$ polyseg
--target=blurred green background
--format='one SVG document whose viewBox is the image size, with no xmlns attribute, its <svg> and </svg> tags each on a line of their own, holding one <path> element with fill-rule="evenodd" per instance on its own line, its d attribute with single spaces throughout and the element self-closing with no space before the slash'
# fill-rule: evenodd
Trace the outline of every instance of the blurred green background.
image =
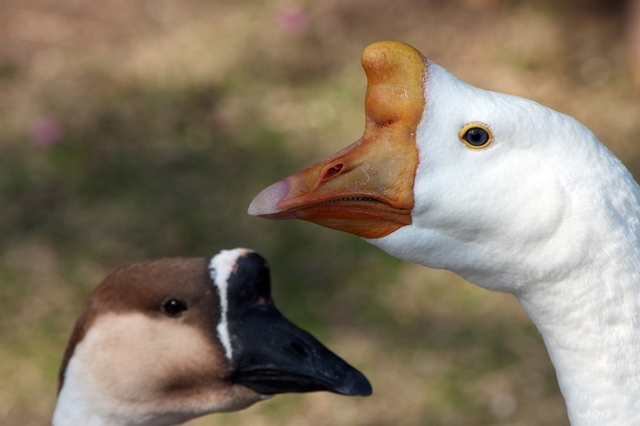
<svg viewBox="0 0 640 426">
<path fill-rule="evenodd" d="M 112 270 L 132 262 L 163 256 L 211 256 L 221 249 L 242 246 L 257 250 L 271 262 L 274 297 L 281 310 L 296 323 L 308 329 L 370 378 L 375 390 L 370 398 L 348 398 L 324 393 L 279 396 L 238 413 L 207 416 L 189 425 L 568 425 L 554 373 L 540 337 L 511 296 L 480 290 L 449 273 L 400 262 L 355 237 L 301 222 L 276 222 L 250 217 L 244 212 L 252 198 L 260 189 L 347 145 L 362 134 L 365 79 L 358 58 L 364 46 L 387 38 L 408 42 L 464 80 L 481 87 L 531 98 L 575 117 L 592 129 L 634 172 L 640 171 L 637 137 L 640 133 L 640 94 L 633 82 L 632 3 L 611 1 L 421 0 L 279 1 L 233 0 L 0 0 L 0 387 L 0 426 L 48 425 L 55 402 L 57 371 L 67 337 L 87 295 Z"/>
</svg>

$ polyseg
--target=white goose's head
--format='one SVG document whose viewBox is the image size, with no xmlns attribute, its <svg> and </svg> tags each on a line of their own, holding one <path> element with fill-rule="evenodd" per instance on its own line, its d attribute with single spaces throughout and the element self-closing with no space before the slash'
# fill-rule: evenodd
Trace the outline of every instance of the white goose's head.
<svg viewBox="0 0 640 426">
<path fill-rule="evenodd" d="M 112 273 L 98 286 L 86 304 L 72 334 L 61 365 L 59 396 L 53 420 L 54 426 L 77 425 L 174 425 L 208 413 L 239 410 L 277 393 L 325 390 L 348 395 L 369 395 L 371 386 L 363 375 L 330 351 L 309 334 L 294 325 L 281 315 L 271 300 L 269 272 L 265 260 L 256 253 L 245 249 L 222 251 L 210 260 L 202 258 L 172 258 L 134 264 Z"/>
<path fill-rule="evenodd" d="M 337 154 L 267 188 L 255 197 L 249 208 L 249 214 L 276 219 L 298 218 L 357 235 L 397 257 L 437 268 L 449 269 L 484 287 L 516 293 L 531 280 L 552 280 L 577 263 L 584 261 L 585 228 L 597 222 L 606 223 L 608 213 L 595 207 L 608 194 L 614 194 L 620 204 L 636 204 L 624 192 L 635 186 L 629 173 L 586 128 L 573 119 L 528 100 L 475 88 L 461 81 L 410 46 L 397 42 L 380 42 L 367 47 L 361 56 L 368 83 L 365 102 L 366 125 L 363 137 Z"/>
</svg>

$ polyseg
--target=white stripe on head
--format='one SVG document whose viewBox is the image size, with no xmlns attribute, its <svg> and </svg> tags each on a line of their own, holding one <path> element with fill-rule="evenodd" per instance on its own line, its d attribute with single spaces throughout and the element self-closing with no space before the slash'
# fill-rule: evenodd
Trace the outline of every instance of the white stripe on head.
<svg viewBox="0 0 640 426">
<path fill-rule="evenodd" d="M 218 288 L 220 300 L 220 307 L 221 315 L 219 324 L 217 326 L 218 337 L 225 349 L 227 359 L 232 360 L 232 350 L 227 320 L 228 300 L 227 290 L 229 277 L 235 270 L 237 259 L 251 252 L 251 250 L 240 248 L 229 250 L 223 250 L 211 259 L 209 265 L 209 272 L 214 285 Z"/>
</svg>

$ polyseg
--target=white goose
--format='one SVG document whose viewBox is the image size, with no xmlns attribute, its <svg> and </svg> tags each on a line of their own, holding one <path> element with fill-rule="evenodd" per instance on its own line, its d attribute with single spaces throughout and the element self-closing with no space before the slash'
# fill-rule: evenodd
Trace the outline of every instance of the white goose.
<svg viewBox="0 0 640 426">
<path fill-rule="evenodd" d="M 239 410 L 277 393 L 326 390 L 347 395 L 369 395 L 372 389 L 366 378 L 311 336 L 284 318 L 275 307 L 270 295 L 269 272 L 265 260 L 256 253 L 245 249 L 223 251 L 211 259 L 186 258 L 164 259 L 131 265 L 109 275 L 96 289 L 87 302 L 76 324 L 65 353 L 60 372 L 59 395 L 52 422 L 54 426 L 153 426 L 174 425 L 208 413 Z"/>
<path fill-rule="evenodd" d="M 369 82 L 365 99 L 366 123 L 363 137 L 337 154 L 263 190 L 250 204 L 249 214 L 279 219 L 298 218 L 358 235 L 396 257 L 435 268 L 447 269 L 484 288 L 513 293 L 542 335 L 554 365 L 572 426 L 640 425 L 640 189 L 622 163 L 598 141 L 590 131 L 574 119 L 528 100 L 483 90 L 465 84 L 406 44 L 382 41 L 366 48 L 361 59 Z"/>
</svg>

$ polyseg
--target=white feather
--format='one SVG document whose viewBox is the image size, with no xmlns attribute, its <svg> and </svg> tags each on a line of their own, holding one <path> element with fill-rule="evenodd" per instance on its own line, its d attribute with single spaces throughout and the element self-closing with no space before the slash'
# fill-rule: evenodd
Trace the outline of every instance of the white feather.
<svg viewBox="0 0 640 426">
<path fill-rule="evenodd" d="M 231 360 L 233 355 L 227 320 L 228 302 L 227 294 L 228 282 L 229 277 L 235 269 L 238 258 L 248 253 L 248 249 L 239 248 L 230 250 L 223 250 L 211 259 L 209 266 L 210 275 L 212 280 L 219 292 L 221 317 L 217 327 L 218 336 L 225 349 L 225 354 L 227 359 Z"/>
</svg>

